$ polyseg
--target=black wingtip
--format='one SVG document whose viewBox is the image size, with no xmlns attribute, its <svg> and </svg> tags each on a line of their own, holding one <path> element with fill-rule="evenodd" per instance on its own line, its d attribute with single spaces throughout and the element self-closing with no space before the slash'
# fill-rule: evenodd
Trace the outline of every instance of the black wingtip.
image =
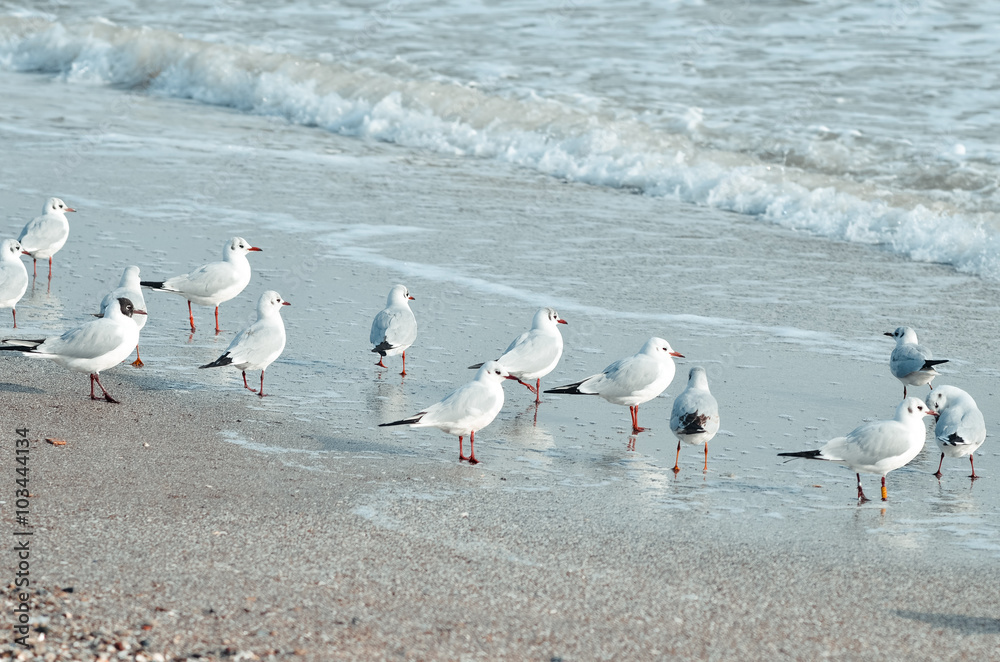
<svg viewBox="0 0 1000 662">
<path fill-rule="evenodd" d="M 199 366 L 199 369 L 226 366 L 232 364 L 233 360 L 228 352 L 221 356 L 213 362 L 203 365 Z"/>
<path fill-rule="evenodd" d="M 419 422 L 423 415 L 422 413 L 412 417 L 408 418 L 399 420 L 392 422 L 379 424 L 379 427 L 383 427 L 413 424 Z"/>
<path fill-rule="evenodd" d="M 468 369 L 477 369 L 481 368 L 484 364 L 485 363 L 479 363 L 472 365 L 468 366 Z"/>
<path fill-rule="evenodd" d="M 579 390 L 580 385 L 586 380 L 576 383 L 557 387 L 545 390 L 544 393 L 561 394 L 583 394 L 590 395 Z"/>
<path fill-rule="evenodd" d="M 159 289 L 163 288 L 165 281 L 140 281 L 140 285 L 154 289 Z"/>
<path fill-rule="evenodd" d="M 937 365 L 949 362 L 949 360 L 927 360 L 924 364 L 923 369 L 930 369 Z"/>
<path fill-rule="evenodd" d="M 820 459 L 821 451 L 819 450 L 811 450 L 807 451 L 784 453 L 778 453 L 777 456 L 795 457 L 799 457 L 809 459 Z"/>
<path fill-rule="evenodd" d="M 393 345 L 392 345 L 387 341 L 383 341 L 372 349 L 370 351 L 384 357 L 389 350 L 393 349 Z"/>
</svg>

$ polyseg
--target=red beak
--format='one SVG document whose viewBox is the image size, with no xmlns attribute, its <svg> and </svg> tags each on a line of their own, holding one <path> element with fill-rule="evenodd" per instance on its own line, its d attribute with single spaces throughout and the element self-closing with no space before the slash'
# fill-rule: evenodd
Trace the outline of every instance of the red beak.
<svg viewBox="0 0 1000 662">
<path fill-rule="evenodd" d="M 939 412 L 931 410 L 928 410 L 927 413 L 932 416 L 937 417 L 939 417 Z"/>
<path fill-rule="evenodd" d="M 416 299 L 412 296 L 408 296 L 408 299 L 410 300 L 414 300 Z"/>
<path fill-rule="evenodd" d="M 674 357 L 685 358 L 684 355 L 679 353 L 675 351 L 670 351 L 669 355 Z"/>
<path fill-rule="evenodd" d="M 562 319 L 557 319 L 557 323 L 562 324 L 567 324 L 568 326 L 568 322 L 566 320 Z"/>
<path fill-rule="evenodd" d="M 133 309 L 133 314 L 136 314 L 147 315 L 147 312 L 144 310 Z"/>
<path fill-rule="evenodd" d="M 72 208 L 67 207 L 64 211 L 67 212 L 76 212 L 76 210 Z"/>
<path fill-rule="evenodd" d="M 291 305 L 290 302 L 285 301 L 281 303 L 283 304 L 281 305 L 285 306 L 289 306 Z"/>
<path fill-rule="evenodd" d="M 249 251 L 258 252 L 262 252 L 262 249 L 257 247 L 251 247 L 247 250 Z"/>
<path fill-rule="evenodd" d="M 29 255 L 29 256 L 32 254 L 26 251 L 22 250 L 22 254 Z"/>
</svg>

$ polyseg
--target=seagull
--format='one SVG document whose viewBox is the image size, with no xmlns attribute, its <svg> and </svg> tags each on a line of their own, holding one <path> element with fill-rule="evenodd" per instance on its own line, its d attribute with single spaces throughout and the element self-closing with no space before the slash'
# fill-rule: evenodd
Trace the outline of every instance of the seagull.
<svg viewBox="0 0 1000 662">
<path fill-rule="evenodd" d="M 242 237 L 233 237 L 225 243 L 223 250 L 223 261 L 210 263 L 201 267 L 190 273 L 173 277 L 163 281 L 143 281 L 139 284 L 155 290 L 178 294 L 188 300 L 190 326 L 193 334 L 195 328 L 191 306 L 191 302 L 204 306 L 215 306 L 216 335 L 221 332 L 218 319 L 218 308 L 221 303 L 229 300 L 240 294 L 250 281 L 251 275 L 251 267 L 245 255 L 249 252 L 258 252 L 263 249 L 252 246 Z"/>
<path fill-rule="evenodd" d="M 24 226 L 18 238 L 24 254 L 30 255 L 33 259 L 33 275 L 37 277 L 37 258 L 48 258 L 49 266 L 49 280 L 52 275 L 52 256 L 61 249 L 68 239 L 69 231 L 69 223 L 64 213 L 77 211 L 67 206 L 61 199 L 53 197 L 48 199 L 44 205 L 42 215 L 34 218 Z"/>
<path fill-rule="evenodd" d="M 145 315 L 145 311 L 135 308 L 128 298 L 122 297 L 117 300 L 117 306 L 108 306 L 105 318 L 91 320 L 67 331 L 60 336 L 38 340 L 16 339 L 3 339 L 0 350 L 19 351 L 33 357 L 49 359 L 66 368 L 79 372 L 89 373 L 91 385 L 91 399 L 98 399 L 93 392 L 95 382 L 109 403 L 119 403 L 106 390 L 99 380 L 99 371 L 113 367 L 126 359 L 138 342 L 139 332 L 137 325 L 130 319 L 134 314 Z"/>
<path fill-rule="evenodd" d="M 563 340 L 557 324 L 567 324 L 554 309 L 545 307 L 538 310 L 534 316 L 531 329 L 519 335 L 497 360 L 510 374 L 509 378 L 517 381 L 536 395 L 536 404 L 540 402 L 540 378 L 550 373 L 557 365 L 561 357 L 563 349 Z M 478 369 L 484 364 L 480 363 L 468 367 L 472 369 Z M 536 380 L 536 385 L 532 386 L 524 381 Z"/>
<path fill-rule="evenodd" d="M 861 487 L 860 472 L 881 474 L 881 490 L 882 502 L 887 500 L 885 477 L 888 472 L 900 468 L 913 460 L 923 447 L 926 437 L 926 429 L 922 419 L 925 415 L 938 416 L 936 411 L 917 398 L 910 397 L 902 401 L 898 406 L 893 420 L 874 421 L 866 423 L 856 428 L 845 437 L 834 438 L 817 450 L 777 454 L 783 456 L 833 461 L 847 466 L 856 472 L 858 483 L 858 503 L 868 502 Z"/>
<path fill-rule="evenodd" d="M 720 427 L 720 420 L 717 401 L 710 392 L 706 372 L 703 367 L 697 366 L 690 370 L 687 387 L 674 401 L 670 421 L 670 428 L 678 438 L 677 453 L 673 470 L 675 474 L 679 472 L 679 455 L 682 441 L 695 445 L 704 444 L 705 460 L 704 470 L 707 471 L 708 443 L 716 434 Z"/>
<path fill-rule="evenodd" d="M 906 385 L 918 386 L 927 384 L 933 389 L 930 383 L 939 374 L 935 369 L 936 365 L 948 362 L 948 360 L 931 360 L 932 355 L 929 349 L 919 345 L 915 331 L 909 327 L 899 327 L 893 332 L 887 332 L 883 334 L 895 338 L 897 344 L 890 357 L 890 369 L 893 375 L 904 384 L 904 398 L 908 397 Z"/>
<path fill-rule="evenodd" d="M 17 328 L 16 319 L 16 304 L 23 296 L 27 288 L 28 280 L 26 269 L 21 259 L 22 249 L 21 245 L 16 239 L 6 239 L 0 246 L 0 308 L 11 307 L 13 318 L 13 328 Z"/>
<path fill-rule="evenodd" d="M 654 398 L 664 391 L 674 377 L 675 367 L 671 357 L 684 357 L 672 349 L 667 341 L 653 336 L 636 355 L 618 360 L 605 368 L 603 372 L 587 378 L 579 382 L 547 390 L 546 393 L 589 394 L 597 395 L 614 404 L 628 405 L 631 413 L 633 434 L 646 429 L 638 426 L 637 417 L 638 406 Z"/>
<path fill-rule="evenodd" d="M 123 297 L 127 298 L 140 309 L 146 310 L 146 306 L 140 285 L 139 274 L 139 266 L 128 266 L 124 270 L 118 287 L 106 295 L 101 302 L 99 317 L 104 317 L 108 307 L 114 305 L 118 299 Z M 140 332 L 145 325 L 148 318 L 147 314 L 137 317 L 133 316 L 133 320 Z M 136 367 L 143 367 L 144 365 L 139 354 L 138 344 L 136 346 L 136 360 L 130 364 Z"/>
<path fill-rule="evenodd" d="M 415 318 L 407 302 L 414 299 L 403 284 L 397 284 L 391 289 L 387 298 L 386 308 L 379 312 L 373 320 L 370 333 L 370 342 L 375 346 L 371 351 L 380 355 L 380 359 L 376 365 L 385 368 L 382 357 L 402 355 L 402 370 L 401 375 L 405 376 L 405 352 L 415 341 L 417 333 L 417 326 Z"/>
<path fill-rule="evenodd" d="M 973 453 L 984 443 L 986 436 L 986 429 L 983 415 L 970 395 L 963 390 L 953 386 L 940 386 L 929 394 L 926 400 L 926 405 L 940 413 L 935 429 L 935 439 L 942 452 L 936 477 L 941 478 L 941 466 L 946 455 L 955 458 L 969 456 L 972 472 L 971 477 L 974 481 L 977 477 L 974 470 Z"/>
<path fill-rule="evenodd" d="M 445 432 L 459 437 L 460 454 L 459 461 L 466 460 L 471 464 L 478 464 L 474 451 L 474 433 L 489 425 L 500 411 L 504 401 L 504 393 L 502 384 L 508 376 L 507 371 L 496 361 L 487 361 L 478 371 L 472 381 L 461 386 L 440 401 L 428 407 L 414 416 L 393 422 L 380 424 L 380 427 L 403 425 L 409 425 L 413 427 L 435 427 Z M 470 455 L 465 457 L 463 447 L 463 439 L 467 434 L 470 439 Z"/>
<path fill-rule="evenodd" d="M 257 308 L 257 320 L 239 332 L 230 344 L 225 353 L 213 362 L 199 367 L 208 368 L 232 365 L 242 371 L 245 388 L 263 397 L 264 372 L 269 365 L 280 356 L 285 346 L 286 340 L 285 328 L 280 313 L 281 307 L 291 305 L 274 290 L 264 291 L 258 301 Z M 247 369 L 261 371 L 259 392 L 248 386 L 246 378 Z"/>
</svg>

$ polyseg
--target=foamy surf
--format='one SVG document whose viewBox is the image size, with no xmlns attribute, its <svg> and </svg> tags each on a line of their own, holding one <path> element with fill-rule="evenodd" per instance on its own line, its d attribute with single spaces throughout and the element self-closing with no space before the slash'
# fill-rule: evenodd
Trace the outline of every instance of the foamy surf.
<svg viewBox="0 0 1000 662">
<path fill-rule="evenodd" d="M 1000 278 L 1000 224 L 993 209 L 969 211 L 960 198 L 934 191 L 897 190 L 854 181 L 851 177 L 766 163 L 742 152 L 711 149 L 694 142 L 683 125 L 674 132 L 646 124 L 633 113 L 601 111 L 538 96 L 518 98 L 487 93 L 471 86 L 433 80 L 406 79 L 369 68 L 187 38 L 172 32 L 118 26 L 103 20 L 71 25 L 37 18 L 6 17 L 0 20 L 0 65 L 8 70 L 53 73 L 69 84 L 107 84 L 285 118 L 291 122 L 339 133 L 447 154 L 498 160 L 571 181 L 632 190 L 748 215 L 756 219 L 841 240 L 876 245 L 915 260 L 951 264 L 957 269 L 993 279 Z"/>
</svg>

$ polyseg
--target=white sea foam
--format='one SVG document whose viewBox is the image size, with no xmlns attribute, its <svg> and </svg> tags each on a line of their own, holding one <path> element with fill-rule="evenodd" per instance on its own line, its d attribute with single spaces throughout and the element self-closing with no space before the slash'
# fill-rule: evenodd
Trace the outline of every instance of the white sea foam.
<svg viewBox="0 0 1000 662">
<path fill-rule="evenodd" d="M 621 187 L 749 215 L 764 221 L 848 241 L 879 245 L 915 260 L 945 263 L 990 278 L 1000 278 L 1000 226 L 993 211 L 968 212 L 956 199 L 942 199 L 938 192 L 889 191 L 838 175 L 764 163 L 742 152 L 709 149 L 694 142 L 688 135 L 702 123 L 702 110 L 692 109 L 675 133 L 643 122 L 633 114 L 580 107 L 537 96 L 514 97 L 487 93 L 475 87 L 433 80 L 406 79 L 369 68 L 201 41 L 162 31 L 121 27 L 102 20 L 79 25 L 8 16 L 0 19 L 0 67 L 20 71 L 51 72 L 72 84 L 109 84 L 281 117 L 298 124 L 435 152 L 500 160 L 561 178 L 602 186 Z"/>
</svg>

